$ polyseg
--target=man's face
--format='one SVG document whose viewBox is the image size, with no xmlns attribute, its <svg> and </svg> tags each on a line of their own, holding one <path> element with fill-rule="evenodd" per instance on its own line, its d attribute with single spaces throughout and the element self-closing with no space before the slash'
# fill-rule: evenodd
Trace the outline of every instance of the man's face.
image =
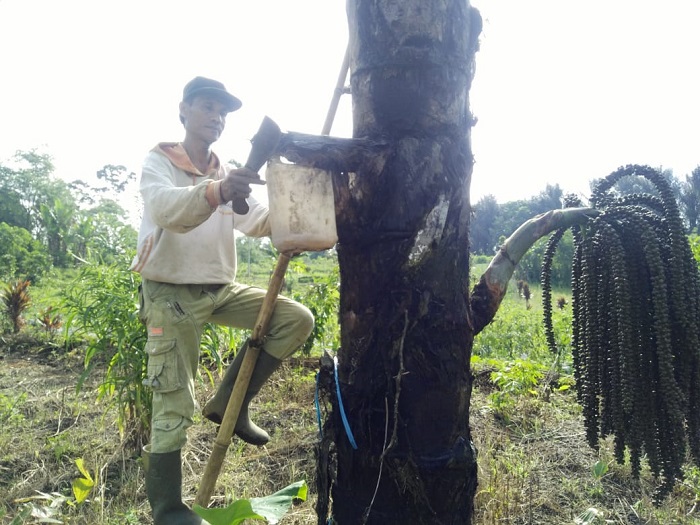
<svg viewBox="0 0 700 525">
<path fill-rule="evenodd" d="M 214 143 L 220 136 L 225 127 L 226 117 L 228 113 L 227 106 L 215 98 L 208 96 L 196 96 L 189 102 L 181 102 L 180 107 L 180 112 L 184 120 L 186 132 L 195 136 L 208 144 Z"/>
</svg>

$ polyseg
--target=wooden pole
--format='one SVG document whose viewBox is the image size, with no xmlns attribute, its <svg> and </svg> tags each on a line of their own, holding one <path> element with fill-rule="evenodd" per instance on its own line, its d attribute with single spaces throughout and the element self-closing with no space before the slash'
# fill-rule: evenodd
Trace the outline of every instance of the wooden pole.
<svg viewBox="0 0 700 525">
<path fill-rule="evenodd" d="M 290 253 L 282 253 L 279 257 L 269 286 L 259 313 L 238 375 L 213 447 L 212 453 L 207 463 L 195 502 L 202 507 L 207 507 L 213 493 L 225 456 L 233 435 L 244 397 L 247 391 L 250 379 L 261 350 L 262 340 L 267 330 L 284 278 L 291 257 Z"/>
<path fill-rule="evenodd" d="M 349 68 L 349 46 L 346 50 L 341 68 L 328 112 L 321 133 L 323 135 L 329 135 L 337 110 L 340 98 L 346 91 L 345 84 Z"/>
</svg>

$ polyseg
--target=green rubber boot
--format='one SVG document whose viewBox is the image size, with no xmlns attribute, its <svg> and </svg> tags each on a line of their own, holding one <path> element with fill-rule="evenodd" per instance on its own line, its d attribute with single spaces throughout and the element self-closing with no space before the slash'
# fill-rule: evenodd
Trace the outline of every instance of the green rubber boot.
<svg viewBox="0 0 700 525">
<path fill-rule="evenodd" d="M 148 500 L 151 506 L 154 525 L 211 525 L 201 518 L 182 502 L 181 495 L 182 476 L 181 471 L 181 450 L 165 453 L 151 453 L 148 444 L 144 449 L 143 459 L 146 476 L 146 490 Z"/>
<path fill-rule="evenodd" d="M 268 433 L 250 420 L 249 413 L 249 403 L 259 392 L 263 385 L 280 365 L 282 361 L 277 359 L 263 351 L 261 351 L 252 374 L 239 414 L 235 429 L 235 433 L 239 438 L 248 443 L 260 446 L 266 444 L 270 438 Z M 227 370 L 223 379 L 215 395 L 205 406 L 202 412 L 204 417 L 220 425 L 242 364 L 247 348 L 247 343 L 240 350 Z"/>
</svg>

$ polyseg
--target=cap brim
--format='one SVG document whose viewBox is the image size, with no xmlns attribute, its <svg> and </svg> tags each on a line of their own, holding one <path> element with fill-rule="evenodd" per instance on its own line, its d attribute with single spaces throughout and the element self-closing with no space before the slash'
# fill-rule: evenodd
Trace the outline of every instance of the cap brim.
<svg viewBox="0 0 700 525">
<path fill-rule="evenodd" d="M 207 95 L 217 99 L 224 103 L 227 107 L 228 111 L 231 112 L 238 110 L 242 106 L 242 102 L 236 97 L 224 90 L 213 87 L 202 87 L 191 92 L 188 97 L 190 99 L 196 96 L 203 95 Z"/>
</svg>

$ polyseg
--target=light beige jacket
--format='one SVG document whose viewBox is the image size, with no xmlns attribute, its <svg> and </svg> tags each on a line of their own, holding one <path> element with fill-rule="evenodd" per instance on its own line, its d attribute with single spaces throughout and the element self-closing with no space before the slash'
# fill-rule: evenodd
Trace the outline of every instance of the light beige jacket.
<svg viewBox="0 0 700 525">
<path fill-rule="evenodd" d="M 250 210 L 246 215 L 234 214 L 230 202 L 223 203 L 218 190 L 227 170 L 214 154 L 206 174 L 202 174 L 192 163 L 180 143 L 160 143 L 150 151 L 143 163 L 140 190 L 144 202 L 143 216 L 138 237 L 137 252 L 130 269 L 151 280 L 177 284 L 226 284 L 235 280 L 237 264 L 234 229 L 253 237 L 270 236 L 270 227 L 267 208 L 251 197 L 248 201 Z"/>
</svg>

